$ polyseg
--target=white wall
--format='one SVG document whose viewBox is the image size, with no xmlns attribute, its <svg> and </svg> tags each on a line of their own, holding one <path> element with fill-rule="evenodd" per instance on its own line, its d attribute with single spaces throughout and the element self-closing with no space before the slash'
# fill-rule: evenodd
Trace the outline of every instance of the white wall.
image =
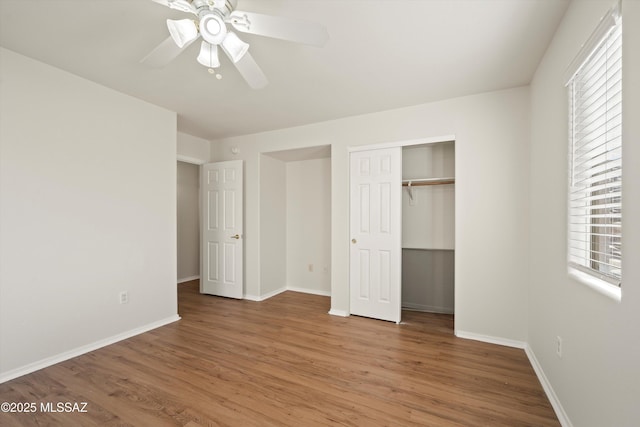
<svg viewBox="0 0 640 427">
<path fill-rule="evenodd" d="M 178 282 L 195 279 L 200 276 L 200 238 L 199 215 L 199 166 L 193 164 L 177 161 L 177 276 Z"/>
<path fill-rule="evenodd" d="M 567 126 L 567 94 L 563 84 L 563 73 L 604 14 L 613 4 L 613 0 L 572 2 L 548 50 L 535 75 L 531 88 L 531 173 L 530 234 L 531 276 L 529 298 L 529 344 L 572 424 L 576 426 L 637 426 L 640 419 L 640 335 L 638 331 L 640 319 L 640 265 L 637 261 L 640 247 L 640 148 L 638 141 L 640 132 L 640 1 L 622 1 L 623 22 L 623 264 L 622 302 L 618 303 L 568 277 L 566 263 L 568 155 Z M 563 354 L 561 359 L 555 353 L 555 336 L 562 336 Z"/>
<path fill-rule="evenodd" d="M 177 132 L 177 160 L 195 164 L 203 164 L 212 161 L 211 154 L 211 145 L 209 141 L 181 132 Z"/>
<path fill-rule="evenodd" d="M 176 117 L 174 113 L 111 90 L 47 65 L 0 48 L 0 195 L 0 382 L 114 340 L 177 319 L 176 268 Z M 120 291 L 129 291 L 129 304 L 119 304 Z"/>
<path fill-rule="evenodd" d="M 245 293 L 256 299 L 284 290 L 286 286 L 286 201 L 286 171 L 285 162 L 263 154 L 260 161 L 260 172 L 261 176 L 260 183 L 261 210 L 260 217 L 260 242 L 263 255 L 263 262 L 259 265 L 245 262 L 245 272 L 248 274 L 259 267 L 262 286 L 259 292 L 245 286 Z M 245 231 L 245 245 L 252 241 L 252 235 Z M 245 208 L 245 219 L 250 212 Z M 249 205 L 249 201 L 245 193 L 245 198 Z"/>
<path fill-rule="evenodd" d="M 313 146 L 331 145 L 331 281 L 332 313 L 349 313 L 348 259 L 349 241 L 349 192 L 348 147 L 353 146 L 456 134 L 456 140 L 456 290 L 456 330 L 520 341 L 526 341 L 526 324 L 528 261 L 528 184 L 529 94 L 528 87 L 500 91 L 292 128 L 220 140 L 212 142 L 212 154 L 219 160 L 240 158 L 245 160 L 246 174 L 245 189 L 246 207 L 245 285 L 248 293 L 260 294 L 262 285 L 260 281 L 261 250 L 260 171 L 260 153 Z M 241 148 L 237 157 L 230 154 L 230 147 Z"/>
<path fill-rule="evenodd" d="M 325 158 L 286 162 L 287 246 L 287 288 L 302 291 L 325 295 L 330 295 L 331 289 L 331 221 L 331 158 Z"/>
</svg>

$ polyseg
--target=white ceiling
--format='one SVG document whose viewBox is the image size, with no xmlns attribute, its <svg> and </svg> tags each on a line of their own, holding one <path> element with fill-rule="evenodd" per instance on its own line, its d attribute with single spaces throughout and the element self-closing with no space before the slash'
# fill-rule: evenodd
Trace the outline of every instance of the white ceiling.
<svg viewBox="0 0 640 427">
<path fill-rule="evenodd" d="M 319 48 L 240 33 L 241 38 L 251 44 L 250 51 L 271 83 L 262 90 L 251 90 L 225 57 L 222 62 L 223 80 L 217 80 L 195 61 L 198 51 L 197 42 L 163 70 L 150 69 L 138 61 L 168 36 L 165 19 L 189 17 L 148 0 L 0 0 L 0 45 L 122 92 L 177 112 L 179 131 L 210 140 L 300 125 L 528 84 L 567 6 L 568 0 L 238 0 L 238 9 L 317 22 L 326 26 L 331 39 L 325 47 Z"/>
</svg>

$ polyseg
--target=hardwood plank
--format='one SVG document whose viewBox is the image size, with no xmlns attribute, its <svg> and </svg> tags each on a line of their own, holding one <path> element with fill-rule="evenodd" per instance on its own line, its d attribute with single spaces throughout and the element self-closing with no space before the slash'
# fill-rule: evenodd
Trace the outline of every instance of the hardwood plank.
<svg viewBox="0 0 640 427">
<path fill-rule="evenodd" d="M 87 402 L 87 413 L 56 413 L 38 412 L 31 414 L 0 413 L 0 426 L 74 425 L 235 426 L 320 426 L 333 425 L 356 426 L 400 425 L 405 426 L 558 426 L 558 421 L 523 350 L 456 338 L 453 334 L 453 316 L 405 311 L 401 325 L 358 317 L 341 318 L 328 315 L 330 298 L 287 291 L 261 303 L 199 295 L 197 280 L 179 285 L 179 309 L 182 320 L 0 385 L 0 401 L 29 402 Z"/>
</svg>

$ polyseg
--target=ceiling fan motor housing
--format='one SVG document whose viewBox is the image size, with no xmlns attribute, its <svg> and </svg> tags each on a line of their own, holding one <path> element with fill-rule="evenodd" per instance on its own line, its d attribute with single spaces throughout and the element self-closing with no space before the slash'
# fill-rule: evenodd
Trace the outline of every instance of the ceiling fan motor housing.
<svg viewBox="0 0 640 427">
<path fill-rule="evenodd" d="M 208 12 L 214 11 L 218 12 L 223 19 L 228 17 L 231 12 L 236 8 L 237 4 L 237 0 L 193 0 L 192 5 L 196 8 L 198 16 L 201 18 L 203 17 L 203 13 Z"/>
<path fill-rule="evenodd" d="M 227 35 L 227 30 L 225 20 L 235 8 L 238 0 L 193 0 L 192 5 L 196 8 L 199 19 L 199 25 L 200 33 L 205 41 L 211 44 L 216 45 L 221 44 Z"/>
</svg>

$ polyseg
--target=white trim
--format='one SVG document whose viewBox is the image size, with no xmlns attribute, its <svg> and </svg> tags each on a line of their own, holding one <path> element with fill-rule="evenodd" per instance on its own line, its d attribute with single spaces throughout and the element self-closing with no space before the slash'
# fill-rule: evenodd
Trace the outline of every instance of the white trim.
<svg viewBox="0 0 640 427">
<path fill-rule="evenodd" d="M 179 279 L 178 279 L 177 283 L 179 284 L 187 282 L 198 279 L 201 277 L 198 275 L 194 275 L 196 276 L 190 276 L 185 278 Z"/>
<path fill-rule="evenodd" d="M 326 291 L 315 290 L 311 290 L 302 288 L 292 287 L 283 287 L 276 290 L 260 296 L 245 294 L 244 299 L 252 301 L 261 302 L 266 300 L 286 291 L 298 292 L 303 293 L 316 295 L 327 296 L 331 296 L 330 292 Z"/>
<path fill-rule="evenodd" d="M 526 347 L 527 343 L 523 341 L 512 340 L 504 338 L 473 333 L 464 331 L 457 330 L 454 332 L 456 337 L 484 342 L 494 344 L 510 347 L 523 349 Z"/>
<path fill-rule="evenodd" d="M 548 398 L 553 408 L 562 427 L 573 427 L 573 426 L 545 374 L 534 353 L 527 342 L 512 340 L 469 332 L 456 330 L 455 335 L 460 338 L 469 339 L 516 348 L 523 349 L 528 358 L 530 363 Z"/>
<path fill-rule="evenodd" d="M 530 346 L 526 343 L 524 350 L 551 404 L 562 427 L 571 427 L 573 426 L 570 420 L 553 389 L 534 353 Z"/>
<path fill-rule="evenodd" d="M 0 377 L 0 383 L 2 383 L 70 359 L 135 336 L 180 320 L 180 316 L 176 314 L 167 318 L 121 333 L 76 348 L 20 367 L 4 373 Z"/>
<path fill-rule="evenodd" d="M 286 291 L 287 289 L 286 287 L 282 287 L 266 294 L 263 294 L 260 301 L 263 301 L 275 296 Z"/>
<path fill-rule="evenodd" d="M 621 288 L 591 275 L 573 268 L 569 267 L 568 274 L 571 278 L 583 284 L 597 292 L 611 299 L 616 302 L 621 303 L 622 293 Z"/>
<path fill-rule="evenodd" d="M 569 84 L 576 74 L 593 54 L 596 49 L 610 32 L 618 23 L 621 17 L 621 5 L 619 0 L 608 11 L 605 15 L 601 17 L 598 25 L 586 41 L 582 44 L 578 53 L 565 71 L 564 75 L 565 87 Z"/>
<path fill-rule="evenodd" d="M 286 290 L 296 292 L 308 294 L 324 296 L 331 296 L 331 291 L 319 290 L 310 289 L 297 287 L 289 286 L 287 286 Z"/>
<path fill-rule="evenodd" d="M 286 291 L 287 289 L 285 286 L 274 291 L 258 296 L 247 294 L 244 295 L 244 299 L 248 299 L 247 300 L 259 302 L 264 301 L 281 293 Z"/>
<path fill-rule="evenodd" d="M 202 165 L 208 162 L 197 158 L 196 158 L 178 154 L 177 157 L 177 161 L 180 161 L 192 164 L 198 165 Z"/>
<path fill-rule="evenodd" d="M 453 314 L 454 312 L 453 308 L 449 307 L 443 307 L 418 304 L 407 302 L 402 302 L 402 309 L 405 309 L 414 311 L 434 313 L 443 314 Z"/>
<path fill-rule="evenodd" d="M 335 316 L 345 317 L 349 317 L 350 315 L 347 311 L 343 310 L 339 310 L 337 309 L 331 308 L 328 314 Z"/>
<path fill-rule="evenodd" d="M 353 146 L 347 147 L 349 153 L 367 150 L 371 150 L 409 146 L 455 141 L 455 135 L 451 134 L 452 135 L 447 135 L 432 137 L 410 140 L 392 142 L 372 144 Z"/>
</svg>

